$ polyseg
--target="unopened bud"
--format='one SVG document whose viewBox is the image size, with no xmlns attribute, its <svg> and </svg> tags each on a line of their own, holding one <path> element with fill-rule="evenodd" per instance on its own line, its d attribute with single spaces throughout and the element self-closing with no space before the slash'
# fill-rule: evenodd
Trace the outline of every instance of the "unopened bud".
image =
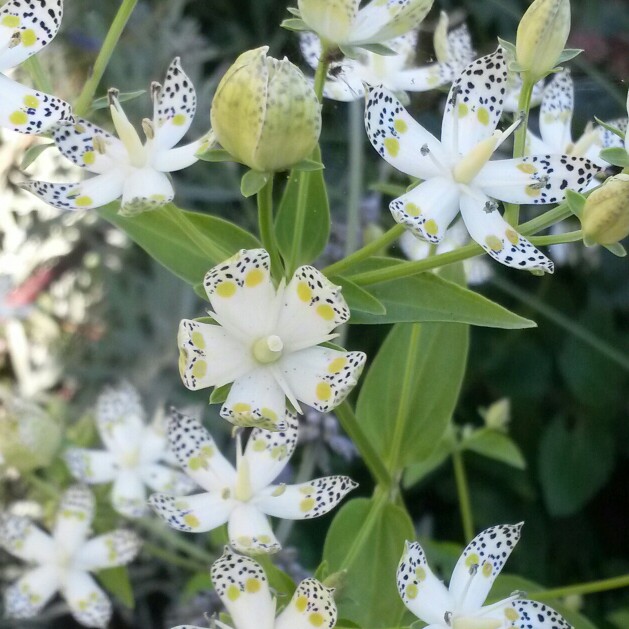
<svg viewBox="0 0 629 629">
<path fill-rule="evenodd" d="M 487 427 L 494 430 L 505 431 L 511 418 L 511 407 L 509 398 L 501 398 L 485 409 L 481 409 L 480 413 L 484 420 Z"/>
<path fill-rule="evenodd" d="M 534 0 L 522 18 L 518 26 L 516 41 L 516 59 L 522 73 L 527 74 L 530 81 L 534 82 L 550 73 L 556 66 L 563 51 L 569 34 L 571 17 L 569 0 Z"/>
<path fill-rule="evenodd" d="M 285 170 L 310 156 L 317 143 L 321 127 L 321 108 L 313 89 L 299 69 L 286 59 L 280 61 L 266 56 L 268 47 L 262 47 L 242 54 L 228 70 L 219 84 L 212 104 L 211 115 L 212 128 L 219 143 L 238 161 L 257 171 L 270 172 Z"/>
<path fill-rule="evenodd" d="M 323 41 L 335 44 L 342 44 L 347 43 L 350 37 L 351 29 L 357 14 L 359 2 L 355 0 L 298 0 L 298 7 L 303 20 Z"/>
<path fill-rule="evenodd" d="M 593 191 L 586 200 L 582 220 L 582 226 L 584 241 L 588 247 L 595 244 L 608 245 L 613 245 L 629 235 L 629 174 L 620 174 L 610 178 L 599 188 Z"/>
</svg>

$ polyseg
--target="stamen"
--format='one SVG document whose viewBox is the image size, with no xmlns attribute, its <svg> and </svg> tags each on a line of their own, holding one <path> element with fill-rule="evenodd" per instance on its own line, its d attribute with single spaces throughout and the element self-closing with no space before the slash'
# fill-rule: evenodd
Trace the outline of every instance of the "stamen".
<svg viewBox="0 0 629 629">
<path fill-rule="evenodd" d="M 452 96 L 450 102 L 452 109 L 452 122 L 453 128 L 452 137 L 453 145 L 451 148 L 454 155 L 459 155 L 458 136 L 458 123 L 457 100 L 458 96 L 462 91 L 460 86 L 457 85 L 452 87 Z"/>
<path fill-rule="evenodd" d="M 452 612 L 448 611 L 446 611 L 444 615 L 444 619 L 445 623 L 449 626 L 451 626 L 451 622 L 453 614 Z"/>
<path fill-rule="evenodd" d="M 490 200 L 486 202 L 483 208 L 483 211 L 488 214 L 492 213 L 498 209 L 498 203 L 494 200 L 490 199 Z"/>
<path fill-rule="evenodd" d="M 92 145 L 95 151 L 103 156 L 106 152 L 106 142 L 103 136 L 95 135 L 92 140 Z"/>
<path fill-rule="evenodd" d="M 438 160 L 430 149 L 428 144 L 423 144 L 420 149 L 420 154 L 424 157 L 428 156 L 436 167 L 440 170 L 443 171 L 447 170 L 445 166 Z"/>
<path fill-rule="evenodd" d="M 21 35 L 20 31 L 15 31 L 11 36 L 9 40 L 7 48 L 10 49 L 14 48 L 21 43 Z"/>
<path fill-rule="evenodd" d="M 155 136 L 155 131 L 153 123 L 150 119 L 144 118 L 142 121 L 142 127 L 147 140 L 153 140 Z"/>
<path fill-rule="evenodd" d="M 151 100 L 156 101 L 159 97 L 161 93 L 162 89 L 162 85 L 158 82 L 154 80 L 151 84 L 150 88 L 151 94 Z"/>
<path fill-rule="evenodd" d="M 501 132 L 494 132 L 494 135 L 498 134 L 497 137 L 497 142 L 496 146 L 494 150 L 497 150 L 501 145 L 517 128 L 521 124 L 523 120 L 523 116 L 521 114 L 505 131 Z"/>
</svg>

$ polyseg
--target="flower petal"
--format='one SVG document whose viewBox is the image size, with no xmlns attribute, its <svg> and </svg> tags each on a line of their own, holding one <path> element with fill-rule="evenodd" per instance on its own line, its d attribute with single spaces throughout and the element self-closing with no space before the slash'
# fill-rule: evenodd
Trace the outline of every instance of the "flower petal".
<svg viewBox="0 0 629 629">
<path fill-rule="evenodd" d="M 453 571 L 449 587 L 450 594 L 455 602 L 455 609 L 462 613 L 473 611 L 482 606 L 496 578 L 502 569 L 519 539 L 523 522 L 515 525 L 502 525 L 489 528 L 477 535 L 466 547 L 460 557 Z"/>
<path fill-rule="evenodd" d="M 20 184 L 22 188 L 36 195 L 46 203 L 63 210 L 84 210 L 103 206 L 119 198 L 122 194 L 124 179 L 124 172 L 120 169 L 115 169 L 104 174 L 93 177 L 78 183 L 52 183 L 40 181 L 28 181 Z"/>
<path fill-rule="evenodd" d="M 59 122 L 64 121 L 72 122 L 73 118 L 70 105 L 59 98 L 26 87 L 0 74 L 0 92 L 2 96 L 0 103 L 0 123 L 1 127 L 28 134 L 37 134 L 44 133 Z"/>
<path fill-rule="evenodd" d="M 55 544 L 51 537 L 27 518 L 6 513 L 0 514 L 0 546 L 13 556 L 28 562 L 39 563 L 55 556 Z"/>
<path fill-rule="evenodd" d="M 180 322 L 177 341 L 180 349 L 180 375 L 187 389 L 196 390 L 213 386 L 220 386 L 232 382 L 255 368 L 257 364 L 253 359 L 251 348 L 243 343 L 222 326 L 203 323 L 185 319 Z"/>
<path fill-rule="evenodd" d="M 361 43 L 378 42 L 384 42 L 398 37 L 410 30 L 417 27 L 431 8 L 432 3 L 424 0 L 373 0 L 359 10 L 352 28 L 350 44 L 356 45 Z"/>
<path fill-rule="evenodd" d="M 315 33 L 311 32 L 301 32 L 299 35 L 299 44 L 301 53 L 305 60 L 311 68 L 316 70 L 322 50 L 320 38 Z"/>
<path fill-rule="evenodd" d="M 62 589 L 62 593 L 68 604 L 74 617 L 80 624 L 89 627 L 105 628 L 109 622 L 112 614 L 112 605 L 108 598 L 90 575 L 83 571 L 75 570 L 68 575 Z"/>
<path fill-rule="evenodd" d="M 286 400 L 284 391 L 277 381 L 271 369 L 267 367 L 260 367 L 235 380 L 220 412 L 220 416 L 237 426 L 252 426 L 274 431 L 285 428 Z"/>
<path fill-rule="evenodd" d="M 82 545 L 89 533 L 95 510 L 95 500 L 93 494 L 85 485 L 74 485 L 65 491 L 61 498 L 57 511 L 53 534 L 53 538 L 56 545 L 65 549 L 68 554 L 72 554 L 76 549 Z"/>
<path fill-rule="evenodd" d="M 221 494 L 205 493 L 181 497 L 158 493 L 152 494 L 149 498 L 149 504 L 158 515 L 163 518 L 170 527 L 180 531 L 198 533 L 210 531 L 226 523 L 237 502 L 230 498 L 226 498 Z"/>
<path fill-rule="evenodd" d="M 253 341 L 272 332 L 276 316 L 276 293 L 271 280 L 269 254 L 264 249 L 242 250 L 232 257 L 211 269 L 205 276 L 204 286 L 209 299 L 221 325 L 227 325 L 233 328 L 236 333 L 240 332 L 243 340 Z M 255 313 L 255 317 L 250 316 Z"/>
<path fill-rule="evenodd" d="M 454 82 L 450 90 L 442 122 L 441 140 L 443 145 L 451 154 L 465 155 L 481 141 L 491 136 L 501 117 L 507 78 L 507 67 L 500 47 L 496 52 L 478 59 L 469 64 Z"/>
<path fill-rule="evenodd" d="M 338 72 L 332 80 L 326 80 L 324 84 L 323 94 L 325 98 L 341 102 L 352 102 L 364 97 L 366 93 L 366 89 L 365 82 L 361 74 L 358 72 L 353 64 L 343 63 Z"/>
<path fill-rule="evenodd" d="M 511 603 L 513 613 L 509 613 L 509 607 L 505 612 L 506 619 L 512 623 L 505 626 L 521 629 L 573 629 L 573 627 L 556 611 L 544 604 L 536 601 L 518 599 Z"/>
<path fill-rule="evenodd" d="M 132 561 L 137 555 L 141 547 L 142 541 L 136 533 L 130 530 L 118 529 L 109 533 L 101 535 L 90 540 L 79 549 L 74 558 L 74 565 L 76 569 L 90 572 L 125 565 Z"/>
<path fill-rule="evenodd" d="M 310 266 L 301 266 L 295 272 L 284 292 L 282 305 L 276 327 L 277 333 L 281 336 L 284 346 L 284 357 L 298 349 L 302 349 L 329 340 L 331 332 L 338 326 L 349 320 L 350 313 L 340 287 L 329 281 L 320 271 Z"/>
<path fill-rule="evenodd" d="M 561 72 L 556 73 L 545 87 L 539 117 L 539 126 L 542 139 L 546 145 L 550 147 L 551 152 L 564 153 L 572 142 L 571 128 L 574 105 L 574 86 L 568 69 Z"/>
<path fill-rule="evenodd" d="M 156 169 L 163 172 L 174 172 L 188 167 L 198 161 L 196 154 L 203 144 L 203 140 L 198 140 L 177 148 L 160 150 L 153 155 L 151 162 L 151 166 Z"/>
<path fill-rule="evenodd" d="M 334 590 L 324 586 L 317 580 L 313 578 L 307 578 L 300 583 L 287 606 L 277 618 L 274 629 L 311 629 L 316 626 L 325 629 L 332 629 L 335 625 L 337 617 L 337 610 L 333 594 Z"/>
<path fill-rule="evenodd" d="M 179 56 L 170 63 L 164 83 L 155 102 L 154 120 L 155 135 L 152 146 L 158 149 L 171 148 L 177 144 L 189 129 L 196 111 L 196 93 L 192 82 L 182 69 Z"/>
<path fill-rule="evenodd" d="M 126 216 L 134 216 L 143 212 L 156 209 L 172 201 L 174 197 L 174 189 L 167 175 L 150 167 L 135 169 L 126 176 L 123 186 L 122 199 L 120 214 Z"/>
<path fill-rule="evenodd" d="M 7 587 L 4 593 L 4 603 L 6 615 L 13 618 L 30 618 L 36 616 L 55 594 L 60 586 L 56 565 L 44 565 L 27 572 L 15 583 Z"/>
<path fill-rule="evenodd" d="M 197 483 L 206 490 L 219 493 L 227 487 L 233 486 L 236 481 L 236 472 L 234 468 L 221 453 L 210 434 L 197 419 L 186 415 L 173 408 L 168 425 L 168 436 L 172 451 L 184 472 Z"/>
<path fill-rule="evenodd" d="M 146 489 L 137 469 L 121 469 L 114 482 L 111 495 L 112 505 L 115 510 L 126 517 L 131 519 L 138 518 L 144 515 L 147 511 L 146 494 Z"/>
<path fill-rule="evenodd" d="M 111 452 L 96 450 L 90 450 L 82 448 L 69 448 L 64 454 L 64 459 L 71 473 L 76 480 L 90 484 L 95 484 L 111 482 L 115 477 L 117 473 L 117 467 L 115 459 Z"/>
<path fill-rule="evenodd" d="M 443 626 L 445 613 L 453 609 L 452 600 L 448 591 L 441 581 L 435 576 L 428 565 L 424 551 L 418 543 L 406 541 L 405 550 L 397 569 L 397 585 L 398 591 L 406 607 L 416 616 L 428 624 L 434 623 L 439 627 Z"/>
<path fill-rule="evenodd" d="M 269 553 L 278 552 L 281 548 L 279 541 L 275 538 L 267 517 L 251 503 L 239 503 L 229 517 L 228 526 L 229 543 L 237 551 L 248 554 Z"/>
<path fill-rule="evenodd" d="M 251 504 L 256 506 L 260 510 L 270 516 L 294 520 L 309 519 L 321 516 L 333 509 L 343 498 L 349 492 L 359 485 L 346 476 L 329 476 L 296 485 L 286 485 L 270 486 L 262 490 L 252 499 Z"/>
<path fill-rule="evenodd" d="M 553 262 L 517 232 L 504 220 L 493 201 L 479 192 L 474 190 L 474 197 L 465 192 L 461 198 L 461 211 L 463 219 L 471 237 L 492 257 L 500 263 L 514 268 L 552 273 L 554 269 Z"/>
<path fill-rule="evenodd" d="M 420 92 L 435 89 L 452 81 L 453 69 L 449 64 L 436 63 L 423 67 L 404 70 L 397 73 L 387 81 L 387 87 L 394 91 L 407 91 Z"/>
<path fill-rule="evenodd" d="M 190 478 L 184 474 L 161 464 L 152 464 L 142 466 L 138 470 L 144 483 L 154 491 L 171 493 L 176 495 L 189 493 L 197 488 L 197 484 Z"/>
<path fill-rule="evenodd" d="M 443 177 L 435 177 L 423 182 L 400 197 L 391 201 L 389 208 L 395 221 L 407 227 L 415 236 L 432 243 L 437 244 L 443 239 L 450 224 L 459 211 L 460 201 L 460 190 L 458 185 L 452 181 Z"/>
<path fill-rule="evenodd" d="M 234 626 L 238 628 L 255 627 L 259 629 L 273 629 L 275 620 L 275 602 L 272 598 L 267 579 L 263 569 L 255 560 L 234 553 L 227 545 L 222 555 L 212 566 L 210 571 L 212 582 L 216 591 L 232 619 Z"/>
<path fill-rule="evenodd" d="M 279 431 L 271 431 L 255 428 L 249 437 L 244 454 L 244 458 L 248 467 L 252 493 L 256 493 L 273 481 L 285 467 L 292 455 L 297 444 L 299 425 L 296 413 L 285 413 L 286 428 Z"/>
<path fill-rule="evenodd" d="M 63 13 L 63 0 L 52 0 L 44 2 L 26 2 L 22 0 L 11 0 L 2 6 L 0 10 L 0 51 L 0 71 L 14 67 L 42 49 L 54 38 L 59 29 Z M 8 45 L 14 33 L 20 33 L 13 46 Z"/>
<path fill-rule="evenodd" d="M 489 161 L 471 183 L 476 187 L 480 187 L 489 196 L 509 203 L 526 204 L 547 204 L 560 202 L 565 198 L 566 190 L 571 189 L 580 192 L 584 191 L 595 174 L 599 172 L 599 167 L 585 158 L 556 154 L 552 155 L 536 155 L 513 159 Z"/>
<path fill-rule="evenodd" d="M 444 173 L 447 166 L 447 157 L 440 142 L 428 131 L 413 119 L 395 96 L 380 86 L 370 92 L 365 111 L 365 122 L 367 135 L 377 152 L 390 164 L 406 174 L 423 179 L 427 179 Z"/>
<path fill-rule="evenodd" d="M 362 371 L 367 356 L 362 352 L 343 352 L 318 346 L 302 350 L 283 356 L 278 362 L 276 367 L 281 373 L 292 392 L 297 399 L 323 412 L 327 412 L 340 404 L 354 387 Z"/>
</svg>

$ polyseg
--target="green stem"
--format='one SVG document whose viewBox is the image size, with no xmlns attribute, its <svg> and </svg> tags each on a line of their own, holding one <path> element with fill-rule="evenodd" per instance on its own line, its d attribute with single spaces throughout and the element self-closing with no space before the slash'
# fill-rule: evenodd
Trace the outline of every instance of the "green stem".
<svg viewBox="0 0 629 629">
<path fill-rule="evenodd" d="M 34 55 L 27 59 L 24 64 L 28 71 L 37 89 L 52 95 L 53 92 L 53 87 L 48 74 L 44 71 L 37 55 Z"/>
<path fill-rule="evenodd" d="M 519 231 L 521 234 L 526 236 L 532 234 L 537 233 L 567 218 L 573 214 L 566 201 L 561 203 L 561 204 L 539 216 L 519 226 Z"/>
<path fill-rule="evenodd" d="M 558 234 L 534 237 L 530 238 L 530 241 L 537 246 L 546 246 L 556 244 L 563 244 L 571 242 L 577 242 L 582 240 L 583 236 L 581 229 L 575 231 Z"/>
<path fill-rule="evenodd" d="M 143 552 L 162 560 L 169 564 L 189 570 L 196 573 L 199 572 L 207 572 L 209 568 L 208 564 L 195 561 L 181 557 L 157 545 L 150 542 L 144 541 L 142 545 Z"/>
<path fill-rule="evenodd" d="M 323 93 L 326 76 L 330 61 L 329 60 L 329 54 L 330 50 L 327 46 L 323 45 L 316 70 L 314 81 L 314 90 L 319 102 L 323 102 Z"/>
<path fill-rule="evenodd" d="M 271 272 L 274 277 L 278 278 L 283 275 L 283 266 L 279 254 L 279 250 L 275 236 L 273 212 L 273 185 L 274 175 L 270 174 L 267 182 L 257 194 L 259 230 L 263 247 L 268 251 L 271 263 Z"/>
<path fill-rule="evenodd" d="M 35 472 L 32 472 L 23 474 L 25 480 L 39 491 L 58 501 L 61 494 L 61 490 L 47 481 L 37 476 Z"/>
<path fill-rule="evenodd" d="M 551 589 L 537 591 L 528 593 L 529 597 L 539 600 L 548 600 L 560 598 L 572 595 L 577 595 L 597 593 L 625 587 L 629 587 L 629 574 L 602 580 L 589 582 Z"/>
<path fill-rule="evenodd" d="M 390 487 L 392 483 L 391 475 L 367 436 L 363 431 L 351 407 L 347 401 L 345 401 L 335 409 L 335 413 L 343 428 L 354 444 L 359 452 L 365 464 L 376 481 L 386 487 Z"/>
<path fill-rule="evenodd" d="M 469 491 L 465 469 L 461 452 L 456 448 L 452 453 L 452 457 L 461 518 L 466 544 L 474 538 L 474 531 L 473 516 Z"/>
<path fill-rule="evenodd" d="M 121 35 L 138 1 L 139 0 L 123 0 L 121 5 L 111 25 L 100 50 L 90 74 L 74 106 L 75 113 L 79 116 L 85 116 L 91 107 L 95 93 Z"/>
<path fill-rule="evenodd" d="M 349 102 L 349 183 L 347 211 L 345 255 L 348 256 L 358 248 L 361 214 L 361 201 L 363 185 L 364 145 L 363 139 L 364 133 L 364 103 L 360 100 Z"/>
</svg>

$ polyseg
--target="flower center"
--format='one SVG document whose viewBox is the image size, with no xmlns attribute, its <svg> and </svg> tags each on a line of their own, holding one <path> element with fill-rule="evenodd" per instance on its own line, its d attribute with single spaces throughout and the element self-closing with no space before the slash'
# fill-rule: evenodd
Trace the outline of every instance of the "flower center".
<svg viewBox="0 0 629 629">
<path fill-rule="evenodd" d="M 452 172 L 454 180 L 458 183 L 464 184 L 468 184 L 475 178 L 486 163 L 488 162 L 496 148 L 500 133 L 496 131 L 492 136 L 480 142 L 469 151 L 454 167 Z"/>
<path fill-rule="evenodd" d="M 452 619 L 452 629 L 500 629 L 503 625 L 502 621 L 496 618 L 468 617 L 456 617 Z"/>
<path fill-rule="evenodd" d="M 139 460 L 139 449 L 135 448 L 121 455 L 120 463 L 121 467 L 128 469 L 132 469 L 137 467 Z"/>
<path fill-rule="evenodd" d="M 276 335 L 270 335 L 259 339 L 254 344 L 252 349 L 254 357 L 259 363 L 266 364 L 274 363 L 281 358 L 284 346 L 281 338 Z"/>
<path fill-rule="evenodd" d="M 248 461 L 244 456 L 240 436 L 238 433 L 237 440 L 237 473 L 236 482 L 234 490 L 234 495 L 235 499 L 244 502 L 248 502 L 253 495 L 250 472 Z"/>
</svg>

